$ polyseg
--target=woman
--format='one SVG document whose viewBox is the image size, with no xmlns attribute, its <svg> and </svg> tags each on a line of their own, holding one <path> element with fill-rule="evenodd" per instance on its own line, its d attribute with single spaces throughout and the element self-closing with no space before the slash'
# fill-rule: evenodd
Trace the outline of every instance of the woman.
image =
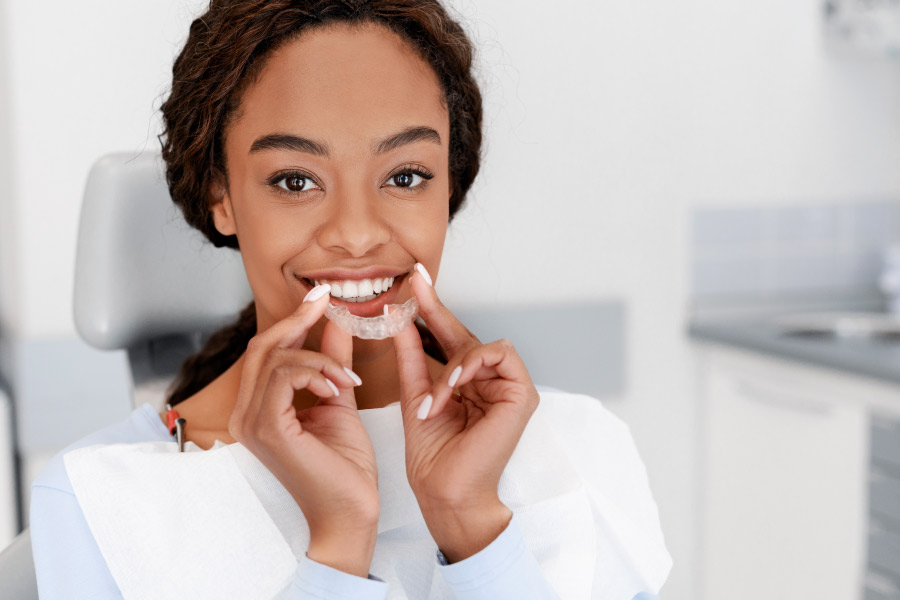
<svg viewBox="0 0 900 600">
<path fill-rule="evenodd" d="M 167 401 L 186 419 L 185 437 L 198 450 L 211 451 L 238 442 L 274 475 L 296 504 L 308 527 L 308 546 L 279 597 L 393 597 L 550 598 L 569 593 L 553 580 L 554 556 L 537 557 L 527 547 L 515 513 L 500 499 L 499 485 L 542 399 L 511 343 L 504 340 L 483 344 L 442 305 L 434 289 L 448 223 L 460 208 L 480 166 L 481 96 L 472 74 L 472 45 L 437 1 L 212 1 L 208 12 L 193 22 L 190 35 L 174 66 L 172 92 L 162 108 L 166 131 L 161 137 L 170 193 L 188 220 L 216 245 L 239 248 L 254 298 L 235 325 L 214 335 L 201 353 L 185 362 Z M 127 421 L 65 449 L 35 482 L 32 493 L 33 544 L 41 597 L 71 597 L 76 586 L 83 597 L 129 597 L 133 581 L 110 553 L 97 524 L 83 514 L 72 465 L 61 457 L 89 444 L 170 440 L 161 414 L 150 424 L 143 406 Z M 382 511 L 379 469 L 402 468 L 426 528 L 416 535 L 437 547 L 432 560 L 443 578 L 442 589 L 429 578 L 405 579 L 402 564 L 389 582 L 372 565 L 377 546 L 390 543 L 378 528 Z M 355 316 L 372 317 L 415 296 L 424 324 L 379 341 L 352 337 L 324 316 L 328 303 L 345 307 Z M 622 563 L 658 562 L 655 569 L 636 568 L 615 585 L 595 574 L 592 598 L 613 598 L 657 591 L 669 569 L 660 534 L 643 555 L 628 555 Z M 380 465 L 363 415 L 385 414 L 399 410 L 406 464 Z M 643 473 L 636 474 L 651 511 L 652 529 L 659 527 Z M 588 409 L 595 419 L 611 419 L 594 400 Z M 615 452 L 634 453 L 629 437 Z M 69 539 L 70 549 L 50 540 Z M 655 581 L 640 581 L 651 570 Z"/>
</svg>

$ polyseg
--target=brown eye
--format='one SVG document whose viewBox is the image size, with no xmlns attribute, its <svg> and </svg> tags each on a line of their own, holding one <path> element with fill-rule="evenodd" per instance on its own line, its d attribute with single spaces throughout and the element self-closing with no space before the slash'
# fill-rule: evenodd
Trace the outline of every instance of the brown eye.
<svg viewBox="0 0 900 600">
<path fill-rule="evenodd" d="M 401 173 L 394 176 L 393 180 L 396 185 L 400 187 L 408 187 L 412 186 L 413 180 L 413 174 L 409 173 Z"/>
<path fill-rule="evenodd" d="M 316 187 L 311 178 L 298 174 L 290 174 L 279 178 L 276 184 L 278 187 L 286 191 L 294 193 L 308 191 Z"/>
<path fill-rule="evenodd" d="M 399 172 L 391 176 L 388 184 L 394 187 L 407 188 L 417 188 L 424 187 L 425 180 L 431 179 L 434 175 L 416 170 L 408 170 Z"/>
</svg>

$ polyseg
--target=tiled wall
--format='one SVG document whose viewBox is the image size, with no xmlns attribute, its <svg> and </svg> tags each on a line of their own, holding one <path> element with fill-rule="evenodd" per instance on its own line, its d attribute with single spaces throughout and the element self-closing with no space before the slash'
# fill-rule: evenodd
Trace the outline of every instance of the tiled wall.
<svg viewBox="0 0 900 600">
<path fill-rule="evenodd" d="M 796 293 L 847 292 L 877 293 L 877 279 L 881 269 L 881 250 L 889 243 L 900 243 L 900 199 L 868 202 L 813 204 L 755 207 L 696 208 L 692 213 L 691 256 L 692 293 L 695 297 L 730 296 L 777 296 Z"/>
</svg>

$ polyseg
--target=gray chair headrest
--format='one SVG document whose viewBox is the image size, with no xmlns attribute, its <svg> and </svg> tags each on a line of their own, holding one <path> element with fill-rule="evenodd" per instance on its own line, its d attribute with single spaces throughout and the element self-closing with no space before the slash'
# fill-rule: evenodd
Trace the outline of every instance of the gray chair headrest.
<svg viewBox="0 0 900 600">
<path fill-rule="evenodd" d="M 159 153 L 118 153 L 102 157 L 93 166 L 87 182 L 79 224 L 74 293 L 74 318 L 77 331 L 86 342 L 100 350 L 125 349 L 156 338 L 200 332 L 209 333 L 234 320 L 239 312 L 253 299 L 239 252 L 228 248 L 216 248 L 199 232 L 187 225 L 179 208 L 171 201 L 164 175 L 164 166 Z"/>
</svg>

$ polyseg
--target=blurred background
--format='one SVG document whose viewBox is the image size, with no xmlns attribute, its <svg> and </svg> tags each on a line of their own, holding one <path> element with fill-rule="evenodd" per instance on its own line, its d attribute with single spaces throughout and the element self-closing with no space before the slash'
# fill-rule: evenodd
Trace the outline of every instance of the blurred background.
<svg viewBox="0 0 900 600">
<path fill-rule="evenodd" d="M 461 313 L 535 311 L 549 318 L 540 333 L 556 347 L 584 357 L 577 372 L 534 370 L 538 383 L 593 395 L 629 425 L 647 468 L 674 568 L 661 594 L 666 600 L 763 598 L 900 599 L 900 316 L 900 249 L 900 173 L 900 6 L 897 2 L 800 0 L 556 1 L 453 0 L 479 49 L 479 71 L 486 103 L 485 160 L 467 205 L 451 226 L 438 283 L 444 301 Z M 203 0 L 0 1 L 0 549 L 27 523 L 27 488 L 49 457 L 89 432 L 127 417 L 133 407 L 125 352 L 96 351 L 78 338 L 73 321 L 74 256 L 82 195 L 90 166 L 111 151 L 158 152 L 159 107 L 168 89 L 171 65 Z M 565 309 L 583 307 L 592 325 L 577 332 Z"/>
</svg>

